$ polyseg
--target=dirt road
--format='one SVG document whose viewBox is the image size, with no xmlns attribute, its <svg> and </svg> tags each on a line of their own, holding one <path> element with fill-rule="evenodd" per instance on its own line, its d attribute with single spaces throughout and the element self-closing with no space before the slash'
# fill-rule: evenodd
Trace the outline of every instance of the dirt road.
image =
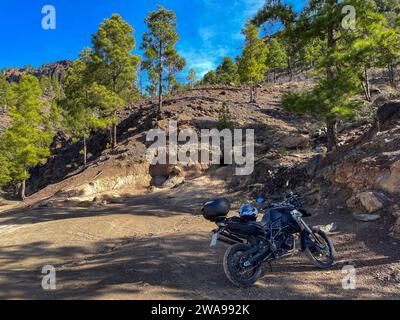
<svg viewBox="0 0 400 320">
<path fill-rule="evenodd" d="M 301 255 L 274 263 L 272 272 L 266 266 L 263 278 L 251 289 L 239 289 L 232 286 L 225 277 L 221 263 L 225 245 L 219 244 L 215 252 L 209 249 L 209 233 L 215 226 L 194 213 L 202 202 L 223 192 L 223 181 L 203 181 L 198 185 L 194 182 L 190 182 L 173 191 L 155 193 L 129 199 L 124 203 L 89 209 L 67 208 L 47 208 L 4 212 L 0 214 L 0 298 L 5 299 L 211 299 L 302 299 L 349 298 L 353 299 L 374 298 L 400 299 L 399 243 L 387 237 L 385 221 L 378 222 L 374 229 L 379 231 L 371 234 L 371 224 L 357 224 L 347 214 L 326 215 L 320 214 L 310 220 L 315 224 L 337 223 L 338 231 L 332 235 L 338 254 L 338 262 L 333 269 L 325 271 L 317 270 Z M 343 290 L 341 281 L 343 277 L 341 269 L 345 264 L 355 264 L 357 274 L 357 290 Z M 56 291 L 44 291 L 41 286 L 43 266 L 50 264 L 56 268 L 57 286 Z"/>
</svg>

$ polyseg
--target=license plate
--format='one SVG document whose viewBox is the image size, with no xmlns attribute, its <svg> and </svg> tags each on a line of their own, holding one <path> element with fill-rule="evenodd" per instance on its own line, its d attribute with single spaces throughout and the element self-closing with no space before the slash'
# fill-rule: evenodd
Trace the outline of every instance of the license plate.
<svg viewBox="0 0 400 320">
<path fill-rule="evenodd" d="M 211 246 L 211 248 L 216 246 L 218 238 L 218 233 L 214 233 L 211 238 L 210 248 Z"/>
</svg>

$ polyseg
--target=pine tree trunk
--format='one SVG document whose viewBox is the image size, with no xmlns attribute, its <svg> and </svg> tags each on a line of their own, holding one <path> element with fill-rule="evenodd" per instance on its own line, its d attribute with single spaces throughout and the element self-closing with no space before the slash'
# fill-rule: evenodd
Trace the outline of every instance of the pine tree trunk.
<svg viewBox="0 0 400 320">
<path fill-rule="evenodd" d="M 327 147 L 328 151 L 333 151 L 337 149 L 337 123 L 336 119 L 332 119 L 334 120 L 328 120 L 327 123 Z M 335 39 L 335 35 L 334 26 L 330 26 L 328 29 L 327 34 L 327 44 L 328 50 L 335 47 L 336 44 Z M 327 79 L 328 83 L 330 83 L 334 80 L 335 74 L 334 67 L 332 64 L 328 65 L 326 70 L 327 74 Z"/>
<path fill-rule="evenodd" d="M 293 79 L 293 76 L 291 63 L 290 59 L 287 59 L 287 62 L 289 74 L 290 81 L 294 80 Z"/>
<path fill-rule="evenodd" d="M 26 199 L 26 180 L 23 180 L 21 184 L 20 191 L 20 196 L 22 201 L 25 201 Z"/>
<path fill-rule="evenodd" d="M 392 64 L 389 64 L 388 67 L 388 74 L 389 78 L 389 82 L 392 86 L 394 83 L 394 68 Z"/>
<path fill-rule="evenodd" d="M 327 145 L 328 151 L 333 151 L 337 150 L 338 143 L 337 138 L 337 124 L 336 120 L 332 120 L 327 122 Z"/>
<path fill-rule="evenodd" d="M 87 165 L 87 142 L 86 137 L 83 137 L 83 153 L 84 167 L 88 166 Z"/>
<path fill-rule="evenodd" d="M 371 101 L 370 87 L 369 80 L 368 71 L 366 66 L 364 66 L 364 84 L 363 86 L 365 97 L 367 101 Z"/>
<path fill-rule="evenodd" d="M 250 85 L 250 103 L 254 103 L 255 101 L 254 90 L 254 86 L 252 85 Z"/>
<path fill-rule="evenodd" d="M 159 74 L 159 90 L 158 99 L 159 97 L 158 106 L 158 113 L 160 114 L 162 109 L 163 99 L 163 94 L 162 75 L 162 43 L 160 43 L 159 48 L 159 61 L 160 65 Z"/>
<path fill-rule="evenodd" d="M 115 122 L 112 126 L 112 131 L 111 129 L 112 137 L 112 149 L 115 149 L 117 146 L 117 125 Z"/>
</svg>

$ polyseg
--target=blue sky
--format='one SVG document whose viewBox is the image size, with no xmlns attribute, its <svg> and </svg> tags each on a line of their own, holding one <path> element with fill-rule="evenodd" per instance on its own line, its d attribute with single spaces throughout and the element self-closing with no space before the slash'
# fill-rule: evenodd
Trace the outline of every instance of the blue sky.
<svg viewBox="0 0 400 320">
<path fill-rule="evenodd" d="M 215 68 L 224 56 L 228 55 L 234 57 L 241 52 L 243 38 L 240 32 L 247 18 L 252 17 L 263 4 L 265 0 L 79 0 L 19 0 L 15 1 L 0 1 L 0 28 L 3 47 L 0 51 L 0 68 L 17 66 L 22 67 L 27 64 L 31 64 L 37 67 L 45 63 L 66 59 L 76 59 L 79 52 L 85 47 L 90 46 L 91 34 L 95 33 L 101 21 L 106 18 L 110 17 L 112 13 L 118 13 L 134 27 L 136 41 L 139 48 L 145 27 L 143 20 L 149 11 L 154 11 L 157 3 L 176 12 L 178 23 L 178 31 L 181 37 L 177 47 L 181 55 L 185 57 L 188 65 L 185 72 L 192 67 L 196 69 L 198 76 L 202 75 L 207 71 Z M 44 5 L 53 5 L 56 9 L 57 26 L 56 30 L 42 30 L 41 22 L 44 15 L 41 12 Z M 297 8 L 301 7 L 304 0 L 286 0 Z M 140 54 L 139 49 L 135 52 Z"/>
</svg>

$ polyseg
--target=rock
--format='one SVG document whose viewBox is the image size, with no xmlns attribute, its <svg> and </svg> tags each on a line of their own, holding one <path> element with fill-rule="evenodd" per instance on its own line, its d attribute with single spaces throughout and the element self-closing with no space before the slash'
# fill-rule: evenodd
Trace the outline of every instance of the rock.
<svg viewBox="0 0 400 320">
<path fill-rule="evenodd" d="M 356 203 L 360 205 L 361 208 L 365 209 L 368 213 L 372 213 L 382 209 L 384 206 L 383 197 L 380 195 L 374 192 L 364 192 L 356 195 L 355 198 Z"/>
<path fill-rule="evenodd" d="M 386 103 L 379 107 L 377 113 L 377 118 L 378 120 L 381 124 L 395 117 L 400 119 L 400 101 L 393 101 Z"/>
<path fill-rule="evenodd" d="M 286 135 L 279 141 L 279 145 L 283 148 L 292 149 L 302 149 L 308 147 L 309 143 L 309 137 L 305 135 Z"/>
<path fill-rule="evenodd" d="M 170 171 L 171 174 L 177 175 L 181 174 L 183 170 L 178 166 L 173 166 Z"/>
<path fill-rule="evenodd" d="M 162 185 L 162 188 L 167 188 L 171 189 L 176 187 L 184 183 L 185 179 L 184 177 L 180 177 L 176 176 L 169 179 Z"/>
<path fill-rule="evenodd" d="M 321 230 L 326 233 L 328 233 L 335 232 L 337 229 L 337 224 L 333 222 L 333 223 L 326 225 L 319 225 L 314 227 L 317 228 Z"/>
<path fill-rule="evenodd" d="M 46 199 L 48 200 L 44 200 L 40 202 L 36 205 L 33 207 L 36 208 L 53 207 L 54 203 L 54 201 L 50 199 Z"/>
<path fill-rule="evenodd" d="M 394 238 L 400 240 L 400 216 L 396 221 L 394 225 L 391 227 L 389 235 Z"/>
<path fill-rule="evenodd" d="M 355 214 L 354 217 L 357 221 L 366 222 L 372 222 L 377 220 L 381 218 L 380 214 Z"/>
<path fill-rule="evenodd" d="M 390 170 L 387 171 L 377 179 L 377 184 L 384 190 L 390 193 L 399 193 L 400 189 L 400 160 L 395 162 L 391 165 Z"/>
</svg>

